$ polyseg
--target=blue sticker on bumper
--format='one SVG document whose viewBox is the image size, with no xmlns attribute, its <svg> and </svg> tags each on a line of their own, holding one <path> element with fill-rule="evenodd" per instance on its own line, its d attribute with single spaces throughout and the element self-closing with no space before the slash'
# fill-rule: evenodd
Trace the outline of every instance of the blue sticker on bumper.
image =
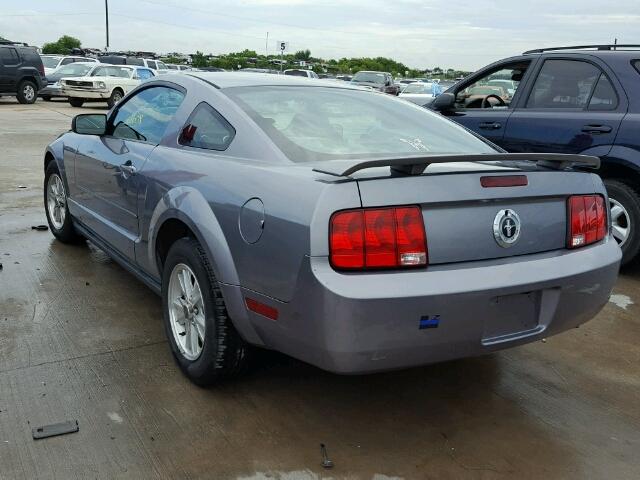
<svg viewBox="0 0 640 480">
<path fill-rule="evenodd" d="M 419 329 L 436 328 L 438 327 L 440 318 L 439 319 L 439 315 L 434 315 L 436 316 L 425 316 L 421 317 L 419 327 Z"/>
</svg>

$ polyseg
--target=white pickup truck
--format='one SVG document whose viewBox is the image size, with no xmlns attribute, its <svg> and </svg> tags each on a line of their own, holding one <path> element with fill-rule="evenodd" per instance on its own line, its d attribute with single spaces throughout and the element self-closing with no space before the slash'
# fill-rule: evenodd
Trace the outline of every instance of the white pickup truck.
<svg viewBox="0 0 640 480">
<path fill-rule="evenodd" d="M 156 76 L 150 68 L 121 65 L 99 65 L 94 68 L 83 77 L 69 77 L 59 80 L 63 96 L 67 96 L 71 105 L 75 107 L 80 107 L 86 102 L 93 102 L 106 101 L 110 109 L 121 100 L 125 94 L 134 88 L 144 80 Z"/>
</svg>

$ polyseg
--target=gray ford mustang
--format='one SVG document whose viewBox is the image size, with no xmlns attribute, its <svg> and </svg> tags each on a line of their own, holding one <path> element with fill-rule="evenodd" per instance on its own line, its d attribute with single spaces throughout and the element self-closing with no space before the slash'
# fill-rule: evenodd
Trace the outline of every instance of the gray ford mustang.
<svg viewBox="0 0 640 480">
<path fill-rule="evenodd" d="M 598 158 L 566 155 L 508 154 L 446 119 L 408 102 L 348 85 L 284 76 L 239 73 L 197 73 L 165 76 L 140 85 L 107 114 L 78 115 L 71 129 L 48 146 L 45 156 L 45 208 L 52 234 L 65 243 L 87 238 L 162 296 L 166 333 L 178 365 L 193 382 L 204 386 L 239 373 L 246 364 L 252 345 L 274 349 L 332 372 L 361 373 L 413 366 L 490 352 L 543 338 L 577 326 L 593 317 L 606 303 L 617 276 L 621 253 L 610 233 L 606 193 L 598 176 L 585 170 L 598 165 Z"/>
</svg>

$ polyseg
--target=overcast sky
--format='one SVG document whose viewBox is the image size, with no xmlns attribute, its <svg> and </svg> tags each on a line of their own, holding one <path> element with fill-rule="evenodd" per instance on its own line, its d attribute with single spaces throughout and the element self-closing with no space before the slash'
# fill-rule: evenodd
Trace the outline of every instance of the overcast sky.
<svg viewBox="0 0 640 480">
<path fill-rule="evenodd" d="M 498 59 L 533 48 L 571 44 L 612 43 L 616 36 L 620 43 L 640 43 L 640 0 L 532 0 L 523 2 L 515 0 L 254 0 L 109 0 L 111 48 L 121 50 L 179 51 L 189 53 L 199 50 L 216 54 L 247 48 L 274 54 L 276 40 L 289 41 L 291 50 L 310 49 L 313 55 L 328 58 L 360 56 L 388 56 L 416 68 L 440 66 L 473 70 Z M 79 38 L 84 46 L 100 48 L 105 47 L 104 0 L 1 0 L 0 36 L 40 46 L 66 33 Z M 267 31 L 270 41 L 265 45 Z"/>
</svg>

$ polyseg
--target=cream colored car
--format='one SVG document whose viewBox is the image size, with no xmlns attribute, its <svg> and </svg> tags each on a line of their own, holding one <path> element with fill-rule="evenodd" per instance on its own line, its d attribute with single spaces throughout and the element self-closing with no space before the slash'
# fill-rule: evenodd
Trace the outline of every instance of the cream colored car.
<svg viewBox="0 0 640 480">
<path fill-rule="evenodd" d="M 71 105 L 75 107 L 80 107 L 86 102 L 93 102 L 106 101 L 110 109 L 116 104 L 130 91 L 146 79 L 154 77 L 155 73 L 150 68 L 122 65 L 110 65 L 100 64 L 94 68 L 83 77 L 70 77 L 61 79 L 60 83 L 63 96 L 67 96 Z"/>
</svg>

